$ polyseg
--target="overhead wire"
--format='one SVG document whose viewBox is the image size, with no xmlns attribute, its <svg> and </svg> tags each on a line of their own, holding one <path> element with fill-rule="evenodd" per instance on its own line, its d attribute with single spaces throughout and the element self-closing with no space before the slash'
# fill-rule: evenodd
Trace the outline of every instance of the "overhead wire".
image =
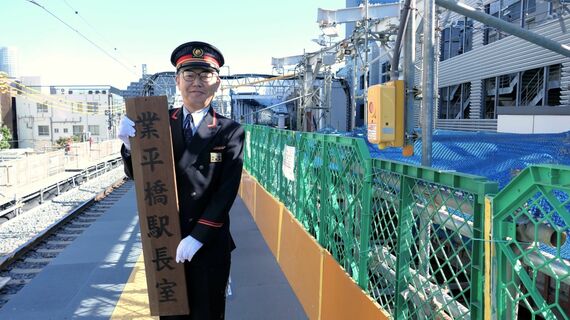
<svg viewBox="0 0 570 320">
<path fill-rule="evenodd" d="M 7 78 L 7 82 L 14 84 L 10 87 L 18 93 L 27 97 L 34 102 L 42 104 L 49 108 L 53 108 L 58 110 L 72 113 L 76 113 L 88 115 L 97 115 L 95 114 L 104 115 L 105 109 L 99 107 L 97 112 L 89 111 L 80 111 L 78 103 L 80 102 L 83 110 L 83 105 L 88 110 L 90 106 L 93 107 L 93 105 L 89 105 L 89 101 L 81 101 L 62 99 L 56 98 L 50 95 L 46 95 L 34 89 Z M 118 111 L 124 111 L 124 103 L 122 104 L 112 104 L 110 107 L 112 108 L 111 112 Z"/>
<path fill-rule="evenodd" d="M 39 7 L 43 10 L 62 23 L 67 27 L 76 33 L 84 39 L 94 46 L 100 51 L 113 60 L 118 63 L 123 67 L 129 72 L 134 75 L 138 77 L 138 74 L 137 74 L 122 62 L 112 55 L 106 50 L 90 39 L 78 30 L 62 19 L 40 4 L 35 0 L 24 0 L 35 5 Z M 162 87 L 161 84 L 156 82 L 153 79 L 149 78 L 146 81 L 151 82 L 159 87 Z M 75 12 L 78 12 L 72 8 L 69 4 L 67 5 Z"/>
<path fill-rule="evenodd" d="M 46 108 L 53 109 L 68 113 L 88 115 L 105 115 L 106 108 L 99 108 L 100 105 L 94 106 L 96 105 L 83 104 L 83 102 L 78 102 L 74 105 L 68 105 L 56 102 L 46 100 L 39 96 L 27 93 L 25 90 L 19 89 L 15 89 L 15 91 L 33 101 L 40 104 L 44 105 Z M 97 106 L 97 111 L 89 111 L 89 109 Z M 116 106 L 112 105 L 111 106 L 113 110 L 117 110 Z"/>
<path fill-rule="evenodd" d="M 7 79 L 6 82 L 13 84 L 12 88 L 16 89 L 17 91 L 21 91 L 23 90 L 18 90 L 20 87 L 25 89 L 27 90 L 24 90 L 26 94 L 29 94 L 29 92 L 34 92 L 36 97 L 37 96 L 43 97 L 46 101 L 51 99 L 51 102 L 68 104 L 70 106 L 77 103 L 78 102 L 82 102 L 84 101 L 71 100 L 63 99 L 63 102 L 61 98 L 57 98 L 51 95 L 47 95 L 37 90 L 20 83 L 10 79 Z M 89 101 L 85 101 L 86 103 Z M 125 104 L 120 104 L 123 105 Z"/>
<path fill-rule="evenodd" d="M 296 76 L 295 74 L 287 74 L 289 75 L 285 75 L 277 76 L 273 77 L 255 81 L 248 83 L 239 84 L 233 85 L 229 85 L 223 86 L 225 90 L 226 89 L 230 88 L 229 89 L 241 87 L 246 87 L 253 86 L 257 84 L 273 81 L 282 80 L 286 80 Z"/>
<path fill-rule="evenodd" d="M 74 13 L 76 15 L 87 25 L 105 42 L 111 47 L 112 47 L 114 52 L 115 52 L 119 55 L 130 64 L 134 67 L 136 67 L 136 63 L 134 63 L 129 59 L 122 54 L 118 48 L 107 39 L 94 25 L 90 23 L 84 18 L 82 14 L 72 6 L 71 6 L 67 0 L 63 0 L 64 2 Z"/>
<path fill-rule="evenodd" d="M 60 18 L 43 6 L 35 1 L 36 0 L 25 0 L 39 7 L 45 11 L 63 24 L 70 29 L 75 32 L 84 39 L 90 43 L 110 58 L 118 63 L 131 73 L 135 73 L 132 70 L 123 63 L 117 59 L 109 53 L 103 48 L 90 39 L 78 30 Z"/>
</svg>

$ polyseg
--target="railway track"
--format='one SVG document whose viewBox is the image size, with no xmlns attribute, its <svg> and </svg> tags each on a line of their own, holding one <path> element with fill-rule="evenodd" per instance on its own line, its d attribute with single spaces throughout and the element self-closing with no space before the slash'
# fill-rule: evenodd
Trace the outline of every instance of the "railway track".
<svg viewBox="0 0 570 320">
<path fill-rule="evenodd" d="M 47 228 L 16 249 L 11 253 L 0 258 L 0 308 L 6 304 L 10 299 L 29 282 L 60 253 L 88 228 L 112 206 L 131 188 L 132 184 L 127 182 L 126 177 L 117 180 L 89 200 L 85 201 Z"/>
</svg>

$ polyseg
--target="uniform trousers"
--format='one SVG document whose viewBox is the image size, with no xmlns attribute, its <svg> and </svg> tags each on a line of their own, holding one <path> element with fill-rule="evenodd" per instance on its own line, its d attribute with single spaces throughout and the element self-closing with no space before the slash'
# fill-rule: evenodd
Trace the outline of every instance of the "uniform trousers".
<svg viewBox="0 0 570 320">
<path fill-rule="evenodd" d="M 162 320 L 214 320 L 224 319 L 225 315 L 225 298 L 230 269 L 230 263 L 212 266 L 200 265 L 196 265 L 192 263 L 185 263 L 185 267 L 187 280 L 187 287 L 190 311 L 190 315 L 164 316 L 159 317 Z"/>
</svg>

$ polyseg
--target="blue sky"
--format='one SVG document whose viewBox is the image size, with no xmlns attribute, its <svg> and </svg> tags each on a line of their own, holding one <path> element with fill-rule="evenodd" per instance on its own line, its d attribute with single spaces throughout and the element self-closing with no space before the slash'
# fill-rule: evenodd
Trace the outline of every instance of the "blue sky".
<svg viewBox="0 0 570 320">
<path fill-rule="evenodd" d="M 345 8 L 345 0 L 294 0 L 280 1 L 256 0 L 226 1 L 164 0 L 160 1 L 122 0 L 34 0 L 105 50 L 106 54 L 44 10 L 26 0 L 2 0 L 0 6 L 0 22 L 3 27 L 0 33 L 0 46 L 13 46 L 18 48 L 19 56 L 20 74 L 27 76 L 41 76 L 43 85 L 70 84 L 110 84 L 122 89 L 140 77 L 142 64 L 146 62 L 148 72 L 174 71 L 169 62 L 171 51 L 180 44 L 188 41 L 199 40 L 212 43 L 222 51 L 232 74 L 250 72 L 271 73 L 271 57 L 282 57 L 301 54 L 305 51 L 314 51 L 320 47 L 311 41 L 321 33 L 316 22 L 317 8 L 336 9 Z"/>
</svg>

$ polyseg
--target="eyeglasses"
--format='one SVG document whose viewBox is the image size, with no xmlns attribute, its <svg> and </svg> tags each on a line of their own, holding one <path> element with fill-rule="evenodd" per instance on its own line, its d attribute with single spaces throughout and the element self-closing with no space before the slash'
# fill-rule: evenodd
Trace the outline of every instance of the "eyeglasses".
<svg viewBox="0 0 570 320">
<path fill-rule="evenodd" d="M 185 71 L 182 71 L 182 76 L 185 81 L 192 82 L 196 80 L 199 77 L 200 80 L 206 82 L 210 80 L 214 77 L 215 73 L 206 71 L 199 73 L 187 70 L 183 70 Z"/>
</svg>

